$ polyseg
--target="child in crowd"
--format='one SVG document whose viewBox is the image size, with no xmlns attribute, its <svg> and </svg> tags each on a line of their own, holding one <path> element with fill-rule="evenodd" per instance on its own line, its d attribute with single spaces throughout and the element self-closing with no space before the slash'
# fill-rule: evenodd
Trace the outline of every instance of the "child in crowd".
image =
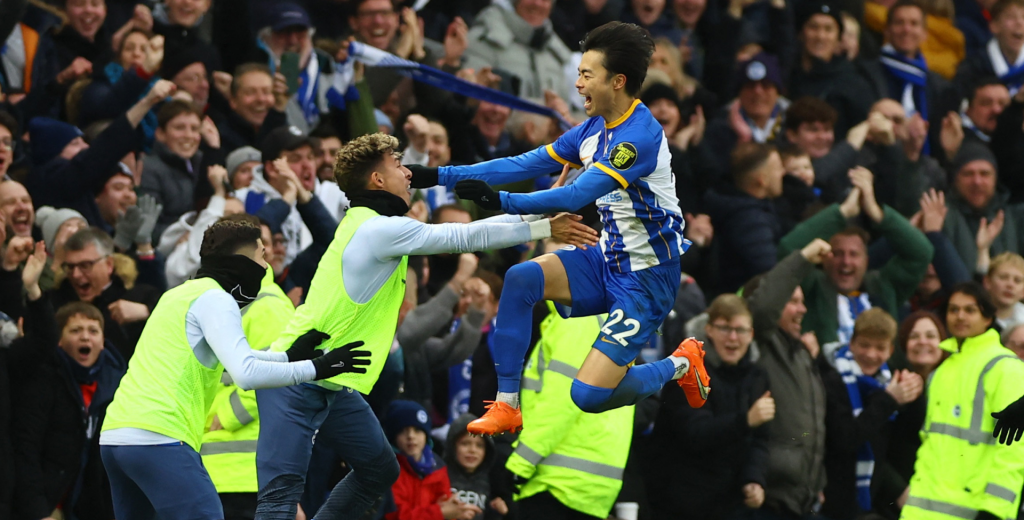
<svg viewBox="0 0 1024 520">
<path fill-rule="evenodd" d="M 428 414 L 422 406 L 412 401 L 399 400 L 392 403 L 386 414 L 383 425 L 386 435 L 396 451 L 401 471 L 397 481 L 391 486 L 396 509 L 385 516 L 386 520 L 436 520 L 449 519 L 470 520 L 483 511 L 479 506 L 461 502 L 452 492 L 447 469 L 443 461 L 434 454 L 431 448 L 432 442 L 429 436 L 430 426 Z"/>
<path fill-rule="evenodd" d="M 814 168 L 808 153 L 795 147 L 782 147 L 779 151 L 787 175 L 797 178 L 810 188 L 814 185 L 815 177 Z"/>
<path fill-rule="evenodd" d="M 1024 324 L 1024 306 L 1021 302 L 1024 297 L 1024 257 L 1015 253 L 1004 252 L 992 259 L 988 272 L 983 281 L 985 289 L 990 293 L 991 297 L 997 308 L 996 321 L 1004 331 L 1009 330 L 1019 324 Z"/>
<path fill-rule="evenodd" d="M 783 179 L 783 195 L 775 200 L 776 212 L 780 218 L 785 232 L 791 230 L 795 225 L 809 217 L 824 207 L 820 199 L 821 189 L 814 186 L 815 180 L 815 172 L 809 153 L 793 145 L 779 147 L 779 152 L 786 174 Z"/>
<path fill-rule="evenodd" d="M 509 512 L 507 505 L 501 497 L 492 497 L 492 489 L 490 479 L 490 472 L 496 456 L 494 442 L 491 437 L 474 436 L 469 434 L 466 429 L 469 422 L 478 418 L 475 414 L 465 413 L 458 417 L 450 427 L 445 445 L 444 456 L 448 469 L 452 495 L 468 505 L 476 506 L 482 510 L 489 507 L 488 517 L 505 515 Z M 473 517 L 473 520 L 483 520 L 484 515 L 482 511 Z"/>
</svg>

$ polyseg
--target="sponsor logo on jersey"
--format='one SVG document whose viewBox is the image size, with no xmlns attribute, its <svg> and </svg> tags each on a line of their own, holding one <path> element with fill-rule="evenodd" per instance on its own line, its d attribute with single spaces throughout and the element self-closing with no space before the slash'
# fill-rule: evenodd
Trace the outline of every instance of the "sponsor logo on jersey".
<svg viewBox="0 0 1024 520">
<path fill-rule="evenodd" d="M 631 167 L 636 161 L 638 153 L 636 148 L 632 143 L 624 142 L 616 145 L 609 154 L 609 161 L 617 170 L 625 170 Z"/>
</svg>

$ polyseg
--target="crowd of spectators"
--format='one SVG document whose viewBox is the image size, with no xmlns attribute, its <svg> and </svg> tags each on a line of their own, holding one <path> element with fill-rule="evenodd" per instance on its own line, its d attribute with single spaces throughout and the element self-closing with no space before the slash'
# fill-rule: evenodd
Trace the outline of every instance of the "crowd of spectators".
<svg viewBox="0 0 1024 520">
<path fill-rule="evenodd" d="M 617 19 L 649 29 L 657 47 L 640 97 L 664 128 L 690 247 L 675 308 L 640 362 L 665 356 L 687 335 L 704 339 L 713 391 L 706 407 L 692 410 L 674 384 L 639 407 L 621 501 L 639 503 L 639 518 L 771 519 L 896 517 L 912 497 L 915 467 L 930 392 L 926 383 L 951 353 L 939 341 L 979 337 L 956 315 L 971 299 L 1011 352 L 1024 359 L 1024 49 L 1024 0 L 292 0 L 3 0 L 0 4 L 0 485 L 0 518 L 111 520 L 110 491 L 98 452 L 98 427 L 160 294 L 195 275 L 203 231 L 222 217 L 246 213 L 259 219 L 277 293 L 288 310 L 299 305 L 350 201 L 333 180 L 334 153 L 352 137 L 380 131 L 400 137 L 406 163 L 435 167 L 511 156 L 551 143 L 563 131 L 557 120 L 420 83 L 387 67 L 356 66 L 348 88 L 337 84 L 352 40 L 542 105 L 574 124 L 585 118 L 575 87 L 580 41 L 590 29 Z M 393 495 L 379 513 L 400 519 L 514 517 L 513 487 L 502 470 L 510 439 L 478 439 L 465 434 L 466 413 L 480 414 L 497 385 L 488 344 L 506 270 L 545 251 L 551 244 L 529 244 L 505 250 L 410 258 L 406 298 L 392 354 L 370 401 L 404 465 Z M 468 222 L 489 216 L 442 186 L 417 191 L 408 216 L 427 223 Z M 306 510 L 318 504 L 317 483 L 337 479 L 344 463 L 312 465 Z M 1024 487 L 1024 466 L 1006 473 L 1015 508 Z M 558 174 L 502 188 L 513 191 L 545 190 Z M 596 228 L 599 214 L 592 204 L 580 213 Z"/>
</svg>

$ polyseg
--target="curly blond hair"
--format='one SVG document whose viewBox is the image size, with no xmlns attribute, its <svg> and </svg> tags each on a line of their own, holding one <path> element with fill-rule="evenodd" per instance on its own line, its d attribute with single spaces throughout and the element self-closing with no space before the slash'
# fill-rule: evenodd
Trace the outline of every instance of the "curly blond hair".
<svg viewBox="0 0 1024 520">
<path fill-rule="evenodd" d="M 389 154 L 400 159 L 399 142 L 396 137 L 382 133 L 375 133 L 361 136 L 351 140 L 340 148 L 335 157 L 334 173 L 335 179 L 341 190 L 347 193 L 351 193 L 365 189 L 370 175 L 380 164 L 384 157 Z"/>
</svg>

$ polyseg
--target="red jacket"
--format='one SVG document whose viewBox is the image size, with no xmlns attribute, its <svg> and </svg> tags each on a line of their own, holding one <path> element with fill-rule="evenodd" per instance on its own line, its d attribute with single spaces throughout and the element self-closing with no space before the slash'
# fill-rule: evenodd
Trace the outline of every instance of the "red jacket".
<svg viewBox="0 0 1024 520">
<path fill-rule="evenodd" d="M 399 454 L 397 458 L 401 469 L 399 477 L 392 487 L 392 491 L 396 507 L 396 511 L 389 513 L 385 516 L 386 520 L 444 520 L 438 501 L 449 497 L 451 493 L 447 468 L 443 466 L 435 470 L 422 479 L 412 468 L 404 455 Z"/>
</svg>

